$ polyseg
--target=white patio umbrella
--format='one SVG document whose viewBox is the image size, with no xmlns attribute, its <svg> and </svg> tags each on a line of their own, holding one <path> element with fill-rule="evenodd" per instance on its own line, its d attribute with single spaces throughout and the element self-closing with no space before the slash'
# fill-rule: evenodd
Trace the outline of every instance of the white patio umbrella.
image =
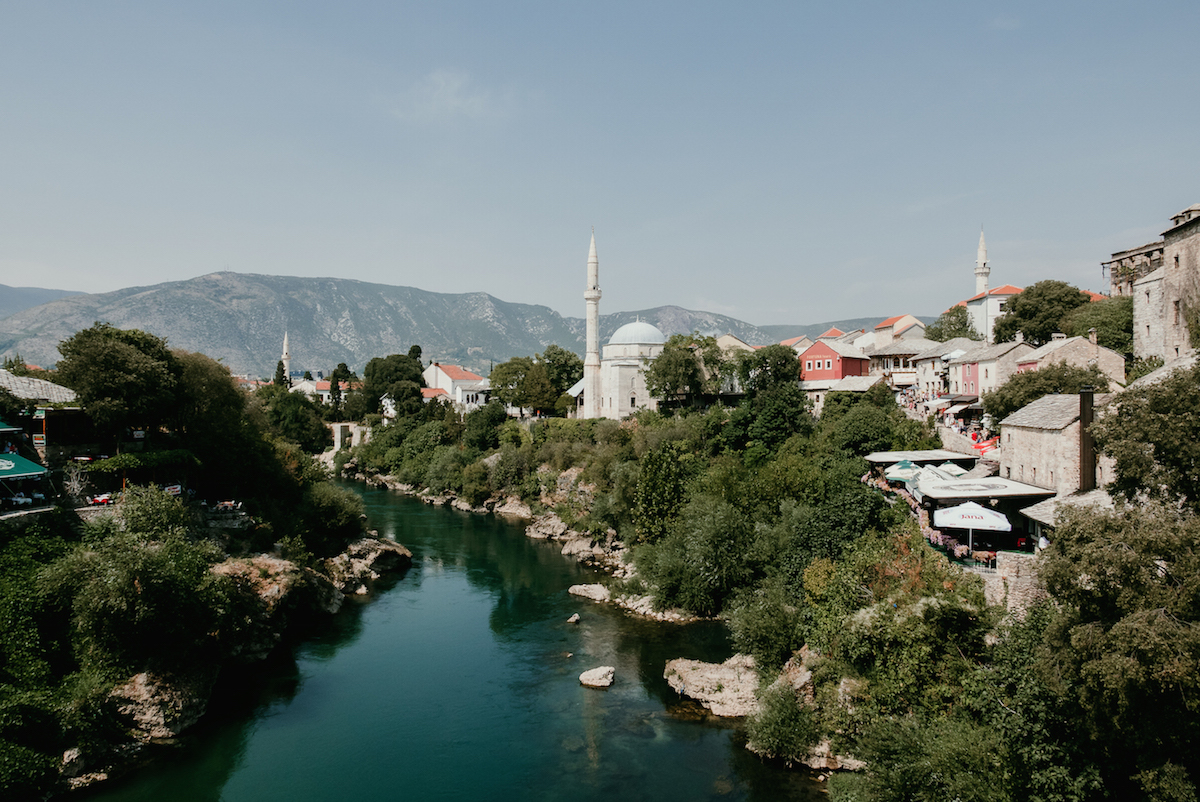
<svg viewBox="0 0 1200 802">
<path fill-rule="evenodd" d="M 982 506 L 974 502 L 967 502 L 957 506 L 934 510 L 934 526 L 940 528 L 967 528 L 969 533 L 969 549 L 973 552 L 973 529 L 988 531 L 1009 532 L 1012 528 L 1011 524 L 1003 514 Z"/>
</svg>

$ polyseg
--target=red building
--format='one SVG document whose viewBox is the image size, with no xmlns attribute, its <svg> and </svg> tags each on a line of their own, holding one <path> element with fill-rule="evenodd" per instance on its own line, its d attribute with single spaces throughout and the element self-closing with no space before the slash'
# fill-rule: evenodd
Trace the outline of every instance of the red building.
<svg viewBox="0 0 1200 802">
<path fill-rule="evenodd" d="M 835 381 L 847 376 L 864 376 L 868 374 L 869 358 L 861 351 L 847 344 L 834 340 L 819 340 L 800 354 L 801 370 L 801 381 Z"/>
</svg>

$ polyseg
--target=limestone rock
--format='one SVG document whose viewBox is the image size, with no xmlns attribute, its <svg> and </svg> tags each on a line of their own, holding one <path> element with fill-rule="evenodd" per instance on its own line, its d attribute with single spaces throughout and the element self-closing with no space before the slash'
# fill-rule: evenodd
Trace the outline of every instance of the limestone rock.
<svg viewBox="0 0 1200 802">
<path fill-rule="evenodd" d="M 366 537 L 352 543 L 340 555 L 325 561 L 326 571 L 333 583 L 342 593 L 364 595 L 369 591 L 371 582 L 380 578 L 383 573 L 405 569 L 412 564 L 412 554 L 408 549 L 396 542 L 376 537 Z"/>
<path fill-rule="evenodd" d="M 686 659 L 671 660 L 666 665 L 664 676 L 673 689 L 682 695 L 695 700 L 710 710 L 714 715 L 726 717 L 742 717 L 754 713 L 758 707 L 755 692 L 758 686 L 758 677 L 753 658 L 746 655 L 735 655 L 723 663 L 715 664 Z"/>
<path fill-rule="evenodd" d="M 813 770 L 835 770 L 860 771 L 866 768 L 866 763 L 853 757 L 844 755 L 837 755 L 832 752 L 829 740 L 823 740 L 811 749 L 809 753 L 799 761 Z"/>
<path fill-rule="evenodd" d="M 140 739 L 155 739 L 174 738 L 198 721 L 205 711 L 210 692 L 216 676 L 216 670 L 201 670 L 190 676 L 176 675 L 169 676 L 153 675 L 147 672 L 139 673 L 111 691 L 110 696 L 115 702 L 118 713 L 129 721 Z"/>
<path fill-rule="evenodd" d="M 574 613 L 567 621 L 567 623 L 574 624 L 580 622 L 580 616 L 578 613 Z"/>
<path fill-rule="evenodd" d="M 611 593 L 608 588 L 601 584 L 584 584 L 571 586 L 568 591 L 572 595 L 580 596 L 599 602 L 608 602 L 611 598 Z"/>
<path fill-rule="evenodd" d="M 517 497 L 513 496 L 506 499 L 503 503 L 496 506 L 493 511 L 495 515 L 506 518 L 525 520 L 530 520 L 534 517 L 532 511 L 528 505 L 523 502 Z"/>
<path fill-rule="evenodd" d="M 668 623 L 688 623 L 703 620 L 699 617 L 677 609 L 665 610 L 655 610 L 652 596 L 646 595 L 625 595 L 617 598 L 616 603 L 622 607 L 641 616 Z"/>
<path fill-rule="evenodd" d="M 615 668 L 611 666 L 602 666 L 584 672 L 579 676 L 580 683 L 585 686 L 601 688 L 610 686 L 612 684 L 615 672 Z"/>
<path fill-rule="evenodd" d="M 559 537 L 567 531 L 567 526 L 556 513 L 547 513 L 534 518 L 526 528 L 526 536 L 537 539 L 554 539 Z"/>
</svg>

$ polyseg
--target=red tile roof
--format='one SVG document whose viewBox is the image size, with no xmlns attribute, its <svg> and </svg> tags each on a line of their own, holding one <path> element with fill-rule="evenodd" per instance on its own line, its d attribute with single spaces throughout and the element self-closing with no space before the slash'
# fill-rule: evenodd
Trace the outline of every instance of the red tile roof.
<svg viewBox="0 0 1200 802">
<path fill-rule="evenodd" d="M 1087 290 L 1083 290 L 1083 292 L 1089 296 L 1092 302 L 1096 302 L 1106 300 L 1109 296 Z"/>
<path fill-rule="evenodd" d="M 1009 296 L 1019 294 L 1023 289 L 1012 285 L 1003 285 L 1003 286 L 989 290 L 987 294 L 990 296 L 1001 295 Z M 982 292 L 968 299 L 965 303 L 977 300 L 984 297 Z"/>
<path fill-rule="evenodd" d="M 421 388 L 422 396 L 424 400 L 430 400 L 440 395 L 448 395 L 447 391 L 441 388 Z"/>
<path fill-rule="evenodd" d="M 469 371 L 460 366 L 438 363 L 432 363 L 439 368 L 453 381 L 482 381 L 483 377 Z"/>
<path fill-rule="evenodd" d="M 906 316 L 902 314 L 888 318 L 878 324 L 875 328 L 876 329 L 886 328 L 895 324 L 899 320 Z"/>
<path fill-rule="evenodd" d="M 839 337 L 844 335 L 845 333 L 835 327 L 831 327 L 831 328 L 819 336 L 818 339 L 824 338 Z"/>
<path fill-rule="evenodd" d="M 780 345 L 789 346 L 793 346 L 797 343 L 804 339 L 805 339 L 805 335 L 800 335 L 800 336 L 784 340 L 779 343 Z"/>
</svg>

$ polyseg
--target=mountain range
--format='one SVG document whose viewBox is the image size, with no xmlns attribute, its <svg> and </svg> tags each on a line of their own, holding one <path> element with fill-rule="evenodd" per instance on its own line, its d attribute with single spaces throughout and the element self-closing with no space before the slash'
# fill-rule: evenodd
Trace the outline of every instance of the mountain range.
<svg viewBox="0 0 1200 802">
<path fill-rule="evenodd" d="M 274 372 L 287 332 L 293 370 L 326 370 L 344 361 L 357 371 L 372 357 L 406 352 L 413 343 L 422 346 L 423 358 L 459 364 L 486 374 L 494 363 L 539 352 L 552 343 L 583 354 L 585 320 L 564 316 L 545 306 L 507 302 L 485 293 L 450 294 L 336 278 L 307 278 L 218 272 L 186 280 L 96 294 L 70 294 L 49 289 L 47 301 L 0 318 L 0 354 L 49 367 L 58 360 L 57 343 L 100 320 L 122 328 L 138 328 L 165 338 L 171 347 L 204 353 L 227 364 L 233 373 L 268 377 Z M 601 315 L 601 343 L 619 327 L 636 319 L 650 321 L 666 334 L 697 332 L 714 335 L 729 333 L 758 346 L 802 334 L 814 336 L 834 324 L 846 331 L 879 322 L 875 318 L 806 325 L 758 327 L 727 316 L 668 306 Z M 0 311 L 37 296 L 9 297 L 14 288 L 0 287 Z"/>
</svg>

